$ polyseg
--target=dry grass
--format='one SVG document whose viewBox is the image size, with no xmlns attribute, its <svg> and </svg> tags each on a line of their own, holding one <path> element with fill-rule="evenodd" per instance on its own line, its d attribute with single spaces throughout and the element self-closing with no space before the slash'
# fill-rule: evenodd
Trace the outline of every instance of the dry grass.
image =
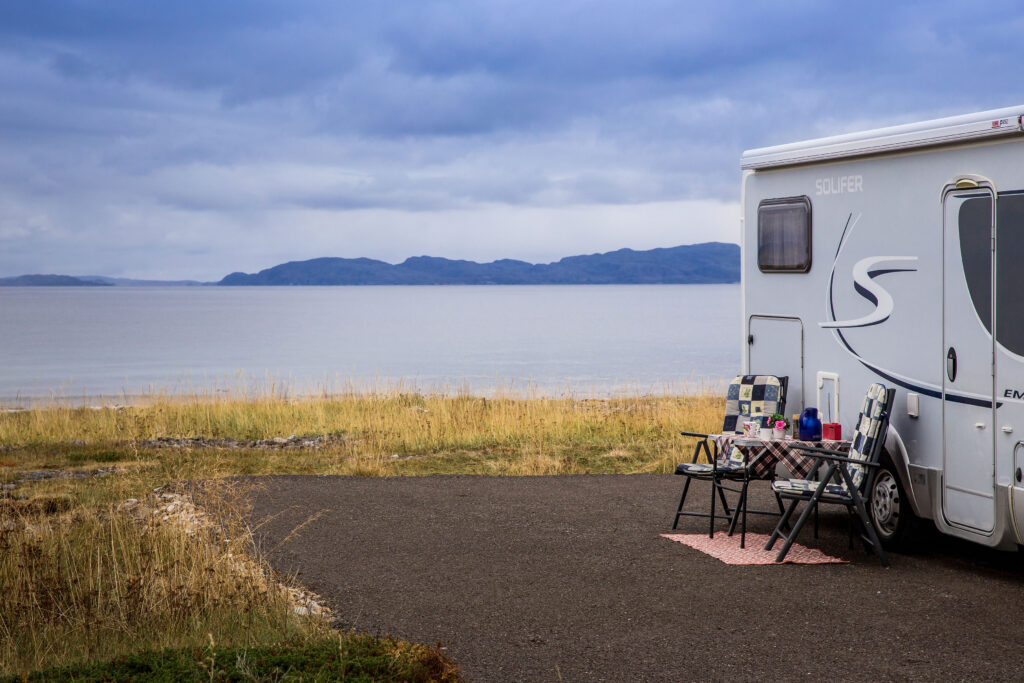
<svg viewBox="0 0 1024 683">
<path fill-rule="evenodd" d="M 216 513 L 222 534 L 206 528 L 190 535 L 175 525 L 135 520 L 117 506 L 127 498 L 145 498 L 153 488 L 173 481 L 268 473 L 328 473 L 372 476 L 459 473 L 498 475 L 667 472 L 692 452 L 692 442 L 678 437 L 679 430 L 712 431 L 721 425 L 722 401 L 717 396 L 635 397 L 605 400 L 444 397 L 395 392 L 297 401 L 273 397 L 155 397 L 135 407 L 92 409 L 56 405 L 27 411 L 0 414 L 0 482 L 14 482 L 22 472 L 41 469 L 85 470 L 113 468 L 111 476 L 21 482 L 0 505 L 0 671 L 8 673 L 162 647 L 203 646 L 212 634 L 218 644 L 247 645 L 323 638 L 324 620 L 295 614 L 282 594 L 258 572 L 238 569 L 258 562 L 239 508 L 228 501 Z M 296 434 L 332 437 L 322 449 L 156 448 L 143 442 L 162 437 L 203 437 L 252 441 Z"/>
<path fill-rule="evenodd" d="M 155 469 L 170 478 L 282 472 L 366 474 L 426 474 L 440 472 L 473 472 L 487 474 L 541 474 L 591 472 L 667 472 L 687 448 L 677 431 L 715 429 L 721 423 L 721 400 L 715 397 L 637 397 L 603 400 L 487 398 L 392 393 L 303 400 L 272 398 L 214 399 L 206 397 L 164 398 L 137 407 L 95 409 L 60 406 L 0 415 L 0 443 L 12 448 L 1 458 L 16 467 L 81 466 L 116 462 L 130 467 Z M 257 440 L 293 434 L 336 437 L 336 445 L 313 452 L 193 449 L 185 459 L 171 449 L 144 448 L 142 441 L 163 437 L 203 437 Z"/>
<path fill-rule="evenodd" d="M 52 504 L 54 497 L 37 496 L 26 501 L 0 501 L 0 634 L 0 671 L 10 673 L 86 659 L 109 658 L 126 652 L 195 645 L 215 634 L 219 641 L 239 645 L 253 645 L 269 641 L 324 635 L 329 629 L 323 620 L 296 615 L 283 592 L 254 564 L 250 538 L 236 509 L 218 510 L 218 526 L 186 527 L 153 514 L 141 520 L 113 505 Z"/>
</svg>

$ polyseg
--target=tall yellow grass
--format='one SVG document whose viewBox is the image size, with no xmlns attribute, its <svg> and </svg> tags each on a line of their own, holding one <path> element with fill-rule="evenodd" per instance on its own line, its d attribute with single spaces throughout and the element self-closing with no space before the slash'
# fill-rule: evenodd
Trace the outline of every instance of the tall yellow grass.
<svg viewBox="0 0 1024 683">
<path fill-rule="evenodd" d="M 191 477 L 274 472 L 408 474 L 467 471 L 494 474 L 539 474 L 598 471 L 667 472 L 691 446 L 678 436 L 679 430 L 712 431 L 721 425 L 722 401 L 713 396 L 638 396 L 605 400 L 489 398 L 391 393 L 320 399 L 289 400 L 274 397 L 218 398 L 204 397 L 157 398 L 141 406 L 96 409 L 58 406 L 0 415 L 0 443 L 13 449 L 1 457 L 20 466 L 82 465 L 125 460 L 161 470 L 172 464 L 174 471 L 160 474 Z M 258 440 L 294 434 L 336 436 L 334 446 L 317 452 L 251 451 L 193 453 L 186 463 L 177 451 L 142 448 L 140 442 L 161 437 L 204 437 Z M 615 456 L 602 463 L 600 455 L 614 451 Z M 446 455 L 445 463 L 433 458 L 414 457 Z"/>
</svg>

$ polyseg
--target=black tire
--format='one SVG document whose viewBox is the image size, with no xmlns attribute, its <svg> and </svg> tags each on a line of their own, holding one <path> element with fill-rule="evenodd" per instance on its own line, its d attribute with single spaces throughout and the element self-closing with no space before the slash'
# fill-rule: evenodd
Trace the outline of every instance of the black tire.
<svg viewBox="0 0 1024 683">
<path fill-rule="evenodd" d="M 875 529 L 884 548 L 888 550 L 907 550 L 911 545 L 914 530 L 917 526 L 917 518 L 913 511 L 898 473 L 888 453 L 883 452 L 869 496 L 869 510 Z"/>
</svg>

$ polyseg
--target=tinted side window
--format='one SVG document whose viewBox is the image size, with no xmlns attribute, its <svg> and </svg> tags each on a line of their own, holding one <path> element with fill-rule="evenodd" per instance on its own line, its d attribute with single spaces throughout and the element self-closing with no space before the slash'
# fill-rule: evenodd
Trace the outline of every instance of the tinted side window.
<svg viewBox="0 0 1024 683">
<path fill-rule="evenodd" d="M 811 201 L 805 196 L 762 201 L 758 208 L 758 266 L 761 271 L 770 272 L 808 272 L 811 266 Z"/>
<path fill-rule="evenodd" d="M 1024 269 L 1020 265 L 1024 260 L 1024 195 L 1001 195 L 997 200 L 997 226 L 996 279 L 997 329 L 996 338 L 999 344 L 1012 353 L 1024 356 L 1024 317 L 1021 313 L 1021 294 L 1024 290 Z M 959 212 L 959 232 L 961 257 L 973 305 L 986 330 L 991 334 L 991 259 L 990 244 L 991 200 L 987 198 L 973 198 L 964 202 Z"/>
<path fill-rule="evenodd" d="M 1021 295 L 1024 290 L 1024 241 L 1024 194 L 999 196 L 997 203 L 997 339 L 1007 350 L 1024 357 L 1024 317 L 1022 309 Z"/>
<path fill-rule="evenodd" d="M 991 217 L 992 200 L 989 196 L 966 199 L 960 206 L 958 220 L 960 255 L 971 299 L 979 319 L 991 335 Z M 1001 198 L 997 210 L 1003 209 Z"/>
</svg>

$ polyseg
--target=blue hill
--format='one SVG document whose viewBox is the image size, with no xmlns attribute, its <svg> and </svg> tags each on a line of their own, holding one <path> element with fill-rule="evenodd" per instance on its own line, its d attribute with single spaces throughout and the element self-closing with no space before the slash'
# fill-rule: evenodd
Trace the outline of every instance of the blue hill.
<svg viewBox="0 0 1024 683">
<path fill-rule="evenodd" d="M 532 264 L 522 261 L 506 259 L 485 263 L 426 256 L 413 257 L 395 265 L 367 258 L 322 258 L 284 263 L 252 274 L 237 272 L 226 276 L 217 284 L 237 286 L 258 285 L 402 285 L 487 284 L 661 284 L 734 283 L 740 280 L 740 250 L 737 244 L 713 242 L 642 251 L 626 249 L 600 254 L 573 256 L 548 264 Z"/>
<path fill-rule="evenodd" d="M 83 287 L 108 286 L 108 283 L 97 282 L 66 275 L 46 274 L 29 274 L 20 276 L 0 278 L 0 287 L 23 287 L 54 286 L 69 287 L 67 286 Z"/>
</svg>

